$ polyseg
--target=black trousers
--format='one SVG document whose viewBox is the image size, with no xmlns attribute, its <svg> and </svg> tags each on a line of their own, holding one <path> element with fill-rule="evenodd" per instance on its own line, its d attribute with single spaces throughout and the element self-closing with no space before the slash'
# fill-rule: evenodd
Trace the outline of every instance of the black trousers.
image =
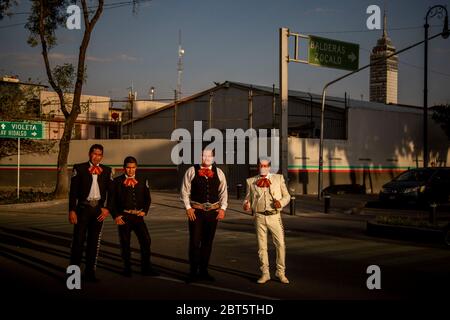
<svg viewBox="0 0 450 320">
<path fill-rule="evenodd" d="M 195 274 L 199 269 L 201 273 L 206 273 L 208 266 L 217 225 L 217 211 L 206 211 L 195 209 L 196 220 L 192 221 L 189 220 L 189 232 L 190 236 L 189 247 L 189 251 L 190 273 Z"/>
<path fill-rule="evenodd" d="M 124 225 L 118 225 L 122 257 L 124 262 L 125 268 L 131 268 L 131 250 L 130 243 L 131 237 L 131 233 L 133 230 L 138 239 L 140 245 L 141 257 L 141 267 L 143 272 L 151 268 L 151 264 L 150 260 L 151 252 L 150 245 L 151 247 L 151 238 L 147 227 L 144 221 L 144 218 L 135 215 L 124 213 L 122 218 L 125 223 Z"/>
<path fill-rule="evenodd" d="M 91 272 L 95 272 L 97 259 L 100 245 L 103 222 L 99 222 L 97 218 L 101 213 L 101 207 L 93 207 L 86 205 L 82 205 L 77 208 L 77 224 L 74 225 L 73 236 L 71 248 L 71 252 L 70 265 L 81 265 L 85 242 L 87 237 L 86 253 L 85 255 L 86 261 L 86 271 Z"/>
</svg>

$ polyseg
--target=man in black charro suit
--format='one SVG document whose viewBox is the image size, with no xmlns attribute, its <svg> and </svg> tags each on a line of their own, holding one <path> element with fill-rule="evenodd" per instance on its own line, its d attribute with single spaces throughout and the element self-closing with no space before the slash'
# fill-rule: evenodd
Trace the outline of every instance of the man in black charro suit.
<svg viewBox="0 0 450 320">
<path fill-rule="evenodd" d="M 160 274 L 152 268 L 150 260 L 151 252 L 150 248 L 151 244 L 151 238 L 144 220 L 144 216 L 146 216 L 150 207 L 151 202 L 151 198 L 148 180 L 144 177 L 136 173 L 137 165 L 137 160 L 131 156 L 127 156 L 124 161 L 124 174 L 117 177 L 114 180 L 112 191 L 112 200 L 109 207 L 115 222 L 118 226 L 122 257 L 124 262 L 124 275 L 129 277 L 132 273 L 131 264 L 131 252 L 130 248 L 131 232 L 134 231 L 139 241 L 141 252 L 141 270 L 143 275 L 152 276 L 157 276 Z"/>
<path fill-rule="evenodd" d="M 84 163 L 76 164 L 73 166 L 69 198 L 69 222 L 74 225 L 73 236 L 71 248 L 70 265 L 81 265 L 85 242 L 87 241 L 86 250 L 86 259 L 85 278 L 87 281 L 96 282 L 97 280 L 95 272 L 98 253 L 100 245 L 102 228 L 104 219 L 109 215 L 109 211 L 105 205 L 111 187 L 112 179 L 112 169 L 99 163 L 103 158 L 103 146 L 98 144 L 93 144 L 89 151 L 89 161 Z"/>
</svg>

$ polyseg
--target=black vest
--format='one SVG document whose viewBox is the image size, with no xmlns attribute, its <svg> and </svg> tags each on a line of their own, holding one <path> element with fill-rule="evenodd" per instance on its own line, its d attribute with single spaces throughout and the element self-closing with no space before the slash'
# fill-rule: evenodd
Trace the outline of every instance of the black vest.
<svg viewBox="0 0 450 320">
<path fill-rule="evenodd" d="M 124 174 L 114 179 L 115 187 L 114 197 L 115 197 L 114 201 L 116 208 L 115 208 L 120 214 L 125 210 L 141 210 L 147 212 L 150 204 L 149 201 L 150 201 L 149 190 L 146 184 L 146 179 L 140 175 L 136 174 L 135 178 L 138 182 L 134 188 L 125 186 L 124 182 L 126 178 L 125 174 Z"/>
<path fill-rule="evenodd" d="M 201 176 L 199 176 L 198 172 L 200 168 L 200 165 L 194 165 L 195 175 L 191 183 L 191 193 L 190 197 L 192 201 L 203 203 L 209 202 L 211 203 L 215 203 L 219 201 L 219 189 L 220 181 L 218 176 L 217 167 L 213 164 L 211 169 L 214 173 L 214 176 L 212 178 L 208 178 Z"/>
</svg>

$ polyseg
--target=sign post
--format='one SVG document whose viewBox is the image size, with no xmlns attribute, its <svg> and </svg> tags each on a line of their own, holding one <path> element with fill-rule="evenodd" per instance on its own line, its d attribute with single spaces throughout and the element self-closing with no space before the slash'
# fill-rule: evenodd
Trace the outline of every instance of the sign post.
<svg viewBox="0 0 450 320">
<path fill-rule="evenodd" d="M 357 44 L 330 39 L 309 35 L 304 35 L 297 33 L 291 32 L 286 28 L 280 28 L 280 56 L 279 54 L 280 92 L 281 120 L 281 162 L 282 172 L 287 182 L 288 168 L 288 137 L 288 63 L 293 62 L 353 71 L 357 70 L 359 66 L 359 45 Z M 324 120 L 324 107 L 325 99 L 323 94 L 321 113 L 320 136 L 320 141 L 318 197 L 321 199 L 323 166 L 323 142 Z M 301 38 L 308 40 L 308 57 L 306 60 L 299 57 L 299 47 Z M 289 57 L 289 37 L 294 37 L 294 44 L 293 57 Z"/>
<path fill-rule="evenodd" d="M 43 124 L 40 122 L 15 122 L 1 121 L 0 119 L 0 138 L 17 138 L 18 153 L 17 156 L 17 199 L 19 199 L 20 195 L 20 146 L 21 138 L 32 139 L 43 139 Z"/>
<path fill-rule="evenodd" d="M 20 197 L 20 138 L 18 138 L 18 147 L 17 164 L 17 199 L 21 198 Z"/>
</svg>

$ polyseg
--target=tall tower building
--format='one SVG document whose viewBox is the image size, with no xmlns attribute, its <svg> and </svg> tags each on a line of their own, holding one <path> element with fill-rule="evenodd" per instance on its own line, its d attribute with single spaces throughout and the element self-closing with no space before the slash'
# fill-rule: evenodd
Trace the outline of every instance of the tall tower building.
<svg viewBox="0 0 450 320">
<path fill-rule="evenodd" d="M 370 101 L 388 104 L 390 103 L 397 104 L 398 88 L 398 59 L 397 55 L 395 55 L 375 65 L 370 67 Z M 370 58 L 370 62 L 374 64 L 378 59 L 383 58 L 395 52 L 395 48 L 392 43 L 391 39 L 387 35 L 387 25 L 386 14 L 384 11 L 383 30 L 382 37 L 377 41 L 377 45 L 373 49 Z"/>
</svg>

